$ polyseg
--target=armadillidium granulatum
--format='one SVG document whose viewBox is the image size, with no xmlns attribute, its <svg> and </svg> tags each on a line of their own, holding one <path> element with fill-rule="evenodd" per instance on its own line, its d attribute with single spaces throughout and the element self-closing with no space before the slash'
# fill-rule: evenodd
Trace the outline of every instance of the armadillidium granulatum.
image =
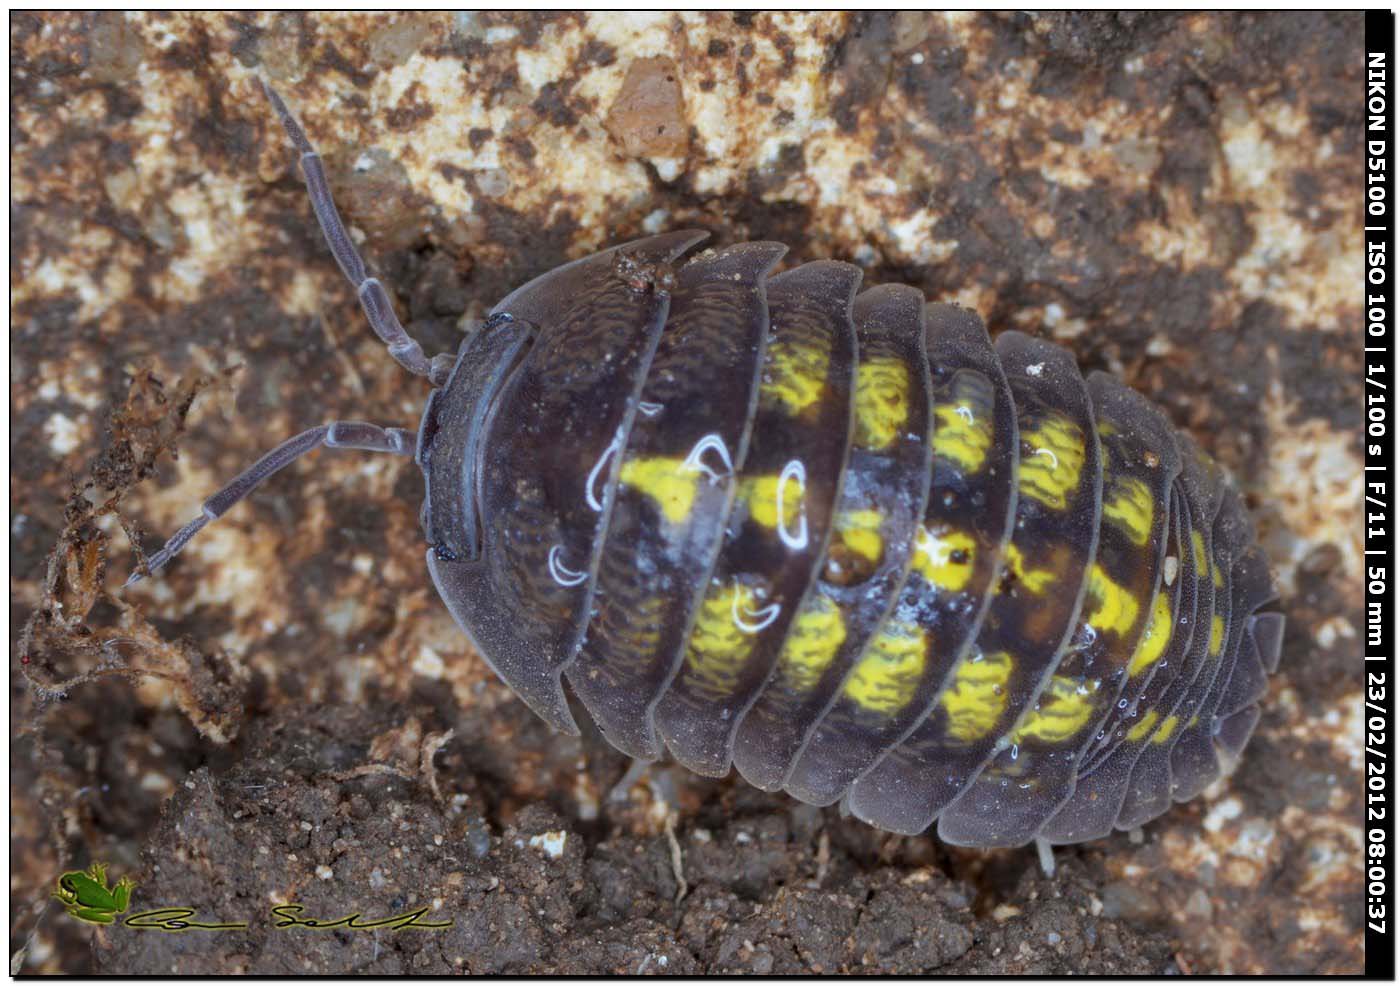
<svg viewBox="0 0 1400 986">
<path fill-rule="evenodd" d="M 399 325 L 385 289 L 367 273 L 336 213 L 319 159 L 279 98 L 268 93 L 300 157 L 314 209 L 331 249 L 392 357 L 434 385 L 417 432 L 340 421 L 287 441 L 206 502 L 203 513 L 149 560 L 158 569 L 203 527 L 296 457 L 323 444 L 415 455 L 427 483 L 422 515 L 430 576 L 454 617 L 498 675 L 555 729 L 575 731 L 563 679 L 614 746 L 639 760 L 669 754 L 695 772 L 723 776 L 733 763 L 748 781 L 820 806 L 838 802 L 880 829 L 917 834 L 936 822 L 945 842 L 983 846 L 1079 842 L 1138 825 L 1198 793 L 1241 753 L 1280 651 L 1283 617 L 1260 609 L 1274 597 L 1269 572 L 1240 499 L 1217 468 L 1148 401 L 1105 373 L 1085 377 L 1061 347 L 1009 330 L 992 342 L 977 315 L 893 284 L 861 291 L 858 267 L 822 260 L 772 275 L 785 247 L 758 241 L 688 255 L 707 235 L 693 230 L 651 236 L 554 269 L 508 295 L 453 356 L 428 359 Z"/>
</svg>

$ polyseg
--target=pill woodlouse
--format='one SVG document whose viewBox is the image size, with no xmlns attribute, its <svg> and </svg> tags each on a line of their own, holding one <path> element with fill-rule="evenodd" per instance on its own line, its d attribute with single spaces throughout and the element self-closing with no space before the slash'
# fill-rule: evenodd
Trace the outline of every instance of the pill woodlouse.
<svg viewBox="0 0 1400 986">
<path fill-rule="evenodd" d="M 992 342 L 977 315 L 892 284 L 859 292 L 860 270 L 823 260 L 772 275 L 786 247 L 758 241 L 687 256 L 707 235 L 693 230 L 651 236 L 553 269 L 508 295 L 453 356 L 428 359 L 399 325 L 384 287 L 369 277 L 336 213 L 319 159 L 278 96 L 267 93 L 298 151 L 313 207 L 329 245 L 393 358 L 434 385 L 417 432 L 344 421 L 309 430 L 278 447 L 204 504 L 204 510 L 147 563 L 159 569 L 204 526 L 297 456 L 325 444 L 415 455 L 427 483 L 422 515 L 430 575 L 453 616 L 500 677 L 552 727 L 576 733 L 563 678 L 613 745 L 639 760 L 669 754 L 699 774 L 726 775 L 732 762 L 750 783 L 819 805 L 840 802 L 873 826 L 908 834 L 936 825 L 945 842 L 984 846 L 1079 842 L 1138 825 L 1198 793 L 1242 752 L 1281 649 L 1282 616 L 1260 609 L 1273 598 L 1271 576 L 1240 499 L 1218 468 L 1153 405 L 1107 374 L 1084 376 L 1062 347 L 1009 330 Z"/>
</svg>

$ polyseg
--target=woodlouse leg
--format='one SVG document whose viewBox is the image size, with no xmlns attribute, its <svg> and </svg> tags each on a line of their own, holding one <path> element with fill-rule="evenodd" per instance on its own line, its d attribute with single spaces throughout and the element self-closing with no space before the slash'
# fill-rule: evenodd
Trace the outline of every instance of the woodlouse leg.
<svg viewBox="0 0 1400 986">
<path fill-rule="evenodd" d="M 631 789 L 656 765 L 653 761 L 647 761 L 634 758 L 621 779 L 613 786 L 608 796 L 608 801 L 616 803 L 625 803 L 629 798 Z"/>
<path fill-rule="evenodd" d="M 265 80 L 260 80 L 266 95 L 277 114 L 290 140 L 299 152 L 302 171 L 315 214 L 327 244 L 345 276 L 354 287 L 367 318 L 376 335 L 385 343 L 391 356 L 410 373 L 430 378 L 437 385 L 443 370 L 451 367 L 436 366 L 425 355 L 420 345 L 409 336 L 396 316 L 390 299 L 379 279 L 368 276 L 364 265 L 337 211 L 320 157 L 281 98 Z"/>
<path fill-rule="evenodd" d="M 124 585 L 129 586 L 161 568 L 177 554 L 211 521 L 220 517 L 269 478 L 298 458 L 320 447 L 357 449 L 406 455 L 415 454 L 415 435 L 410 429 L 384 428 L 363 422 L 337 421 L 304 431 L 272 449 L 223 488 L 204 501 L 201 515 L 183 527 L 157 552 L 149 557 L 145 572 L 133 572 Z"/>
</svg>

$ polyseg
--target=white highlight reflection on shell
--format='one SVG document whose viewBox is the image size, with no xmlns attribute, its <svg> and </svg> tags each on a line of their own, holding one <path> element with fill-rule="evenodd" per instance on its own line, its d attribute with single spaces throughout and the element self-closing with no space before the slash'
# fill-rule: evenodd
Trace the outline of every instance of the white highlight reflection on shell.
<svg viewBox="0 0 1400 986">
<path fill-rule="evenodd" d="M 784 545 L 794 551 L 806 549 L 809 537 L 808 522 L 805 510 L 805 468 L 799 460 L 791 460 L 784 466 L 777 485 L 776 497 L 777 501 L 777 532 Z M 785 509 L 785 491 L 788 484 L 794 480 L 801 485 L 804 495 L 803 499 L 798 508 L 800 518 L 797 533 L 788 530 Z"/>
<path fill-rule="evenodd" d="M 732 458 L 722 437 L 715 432 L 702 437 L 691 450 L 684 461 L 684 466 L 691 471 L 703 471 L 713 483 L 729 478 L 733 473 Z M 716 451 L 723 467 L 723 473 L 717 472 L 701 460 L 707 451 Z"/>
<path fill-rule="evenodd" d="M 563 549 L 562 545 L 554 545 L 550 550 L 548 557 L 548 563 L 551 577 L 561 586 L 570 587 L 581 584 L 587 577 L 587 572 L 576 572 L 566 567 L 559 559 Z"/>
<path fill-rule="evenodd" d="M 781 611 L 781 604 L 773 603 L 756 611 L 750 611 L 749 615 L 756 618 L 758 622 L 749 622 L 740 612 L 740 594 L 736 593 L 731 604 L 731 615 L 736 626 L 745 633 L 756 634 L 765 629 L 775 621 Z"/>
<path fill-rule="evenodd" d="M 599 477 L 609 461 L 619 450 L 623 439 L 623 429 L 619 427 L 614 437 L 590 471 L 587 478 L 585 490 L 585 495 L 588 505 L 596 512 L 601 512 L 603 508 L 602 502 L 597 498 L 594 491 Z"/>
<path fill-rule="evenodd" d="M 959 406 L 955 409 L 957 414 L 967 425 L 971 426 L 975 424 L 975 418 L 973 410 L 965 406 Z"/>
<path fill-rule="evenodd" d="M 917 537 L 915 546 L 918 553 L 926 558 L 933 566 L 941 566 L 950 563 L 954 549 L 951 539 L 944 538 L 929 528 L 925 526 L 922 536 Z"/>
</svg>

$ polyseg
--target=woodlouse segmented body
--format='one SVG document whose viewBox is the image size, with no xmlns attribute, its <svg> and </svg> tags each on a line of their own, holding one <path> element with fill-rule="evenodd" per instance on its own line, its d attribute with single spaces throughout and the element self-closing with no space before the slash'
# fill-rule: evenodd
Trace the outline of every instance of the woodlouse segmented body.
<svg viewBox="0 0 1400 986">
<path fill-rule="evenodd" d="M 825 260 L 769 276 L 784 248 L 751 242 L 680 259 L 699 237 L 687 232 L 649 238 L 545 275 L 496 306 L 496 320 L 463 347 L 456 372 L 429 402 L 418 450 L 428 483 L 429 568 L 444 600 L 501 677 L 557 729 L 574 730 L 562 681 L 565 677 L 608 740 L 634 757 L 653 760 L 665 751 L 696 772 L 723 776 L 733 763 L 749 782 L 820 805 L 844 800 L 859 817 L 890 831 L 920 832 L 937 820 L 941 839 L 971 846 L 1080 841 L 1139 824 L 1202 789 L 1244 745 L 1278 654 L 1281 617 L 1256 611 L 1273 593 L 1245 512 L 1217 469 L 1147 401 L 1103 373 L 1084 378 L 1061 347 L 1011 331 L 992 342 L 973 312 L 932 304 L 911 288 L 884 286 L 858 293 L 859 269 Z M 479 545 L 461 539 L 461 517 L 477 517 Z"/>
<path fill-rule="evenodd" d="M 413 448 L 427 482 L 423 516 L 431 576 L 452 614 L 502 679 L 554 728 L 575 732 L 564 679 L 610 742 L 633 757 L 652 760 L 667 752 L 696 772 L 723 776 L 733 763 L 749 782 L 820 805 L 844 801 L 857 816 L 888 831 L 919 833 L 935 822 L 944 841 L 984 846 L 1083 841 L 1139 824 L 1197 793 L 1242 751 L 1279 653 L 1283 618 L 1259 609 L 1274 595 L 1244 507 L 1219 470 L 1150 403 L 1104 373 L 1084 378 L 1065 349 L 1012 331 L 991 340 L 977 315 L 894 285 L 859 292 L 859 269 L 824 260 L 772 275 L 785 247 L 749 242 L 684 258 L 706 235 L 692 230 L 650 237 L 555 269 L 507 296 L 451 360 L 427 361 L 406 336 L 345 238 L 311 148 L 274 97 L 297 146 L 327 238 L 396 359 L 435 382 Z M 341 424 L 301 436 L 243 476 L 151 562 L 157 568 L 197 530 L 295 455 L 323 443 L 409 452 L 404 432 Z"/>
</svg>

